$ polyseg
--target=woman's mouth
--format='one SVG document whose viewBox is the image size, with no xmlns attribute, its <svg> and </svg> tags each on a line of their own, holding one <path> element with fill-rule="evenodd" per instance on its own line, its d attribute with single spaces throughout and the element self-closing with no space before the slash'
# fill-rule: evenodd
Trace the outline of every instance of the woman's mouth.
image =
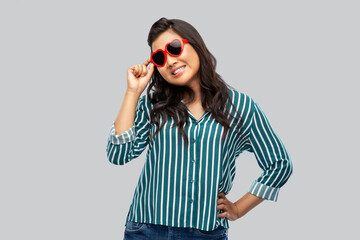
<svg viewBox="0 0 360 240">
<path fill-rule="evenodd" d="M 179 76 L 183 73 L 186 66 L 185 65 L 183 66 L 182 67 L 178 69 L 173 72 L 172 73 L 173 76 Z"/>
</svg>

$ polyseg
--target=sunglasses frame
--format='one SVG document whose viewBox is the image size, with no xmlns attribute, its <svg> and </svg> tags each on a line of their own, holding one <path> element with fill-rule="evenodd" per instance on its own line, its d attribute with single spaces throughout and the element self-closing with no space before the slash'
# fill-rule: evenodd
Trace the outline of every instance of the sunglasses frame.
<svg viewBox="0 0 360 240">
<path fill-rule="evenodd" d="M 185 43 L 189 43 L 189 41 L 185 39 L 179 40 L 181 39 L 176 38 L 166 44 L 165 49 L 166 50 L 158 49 L 154 52 L 151 53 L 151 58 L 150 56 L 151 61 L 155 66 L 159 67 L 163 67 L 166 63 L 166 54 L 167 52 L 170 56 L 179 57 L 182 53 L 184 49 L 184 45 Z M 167 51 L 167 46 L 176 40 L 178 40 L 181 44 L 181 50 L 179 54 L 177 55 L 172 54 Z M 153 55 L 159 52 L 162 52 L 164 55 L 164 63 L 161 65 L 156 64 L 153 60 Z"/>
</svg>

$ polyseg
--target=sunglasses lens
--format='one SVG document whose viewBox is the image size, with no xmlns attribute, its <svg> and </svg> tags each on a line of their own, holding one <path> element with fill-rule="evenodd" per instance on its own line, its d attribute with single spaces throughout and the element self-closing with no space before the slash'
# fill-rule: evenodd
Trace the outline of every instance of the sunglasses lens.
<svg viewBox="0 0 360 240">
<path fill-rule="evenodd" d="M 170 54 L 175 55 L 180 55 L 181 51 L 181 42 L 178 40 L 174 40 L 174 41 L 170 43 L 167 47 L 167 50 Z"/>
<path fill-rule="evenodd" d="M 164 53 L 160 51 L 157 52 L 152 55 L 152 59 L 154 62 L 155 63 L 161 66 L 162 65 L 164 64 L 165 58 Z"/>
</svg>

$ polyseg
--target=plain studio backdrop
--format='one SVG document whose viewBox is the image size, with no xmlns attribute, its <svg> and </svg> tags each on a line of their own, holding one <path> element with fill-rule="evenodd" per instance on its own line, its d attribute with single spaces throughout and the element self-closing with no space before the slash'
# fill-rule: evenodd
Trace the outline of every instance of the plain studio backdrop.
<svg viewBox="0 0 360 240">
<path fill-rule="evenodd" d="M 127 85 L 126 72 L 130 66 L 142 63 L 150 54 L 147 37 L 151 25 L 161 17 L 183 19 L 193 25 L 200 33 L 209 49 L 217 59 L 217 72 L 235 89 L 250 96 L 261 106 L 273 128 L 285 145 L 293 162 L 295 172 L 280 191 L 278 202 L 265 201 L 237 221 L 230 221 L 229 239 L 354 239 L 357 234 L 359 209 L 358 177 L 359 157 L 359 49 L 359 5 L 357 1 L 308 0 L 304 1 L 173 1 L 20 1 L 9 0 L 0 2 L 1 152 L 0 239 L 122 239 L 126 217 L 145 158 L 145 152 L 138 158 L 123 166 L 112 165 L 106 158 L 106 144 L 111 125 L 120 109 Z M 227 197 L 234 202 L 243 196 L 261 172 L 253 154 L 244 151 L 236 160 L 237 171 L 233 187 Z"/>
</svg>

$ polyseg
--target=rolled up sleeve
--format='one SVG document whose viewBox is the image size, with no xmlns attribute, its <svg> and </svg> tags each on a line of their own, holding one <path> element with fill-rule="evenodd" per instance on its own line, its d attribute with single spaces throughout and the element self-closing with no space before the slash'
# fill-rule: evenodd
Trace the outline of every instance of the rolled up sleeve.
<svg viewBox="0 0 360 240">
<path fill-rule="evenodd" d="M 280 188 L 287 182 L 293 171 L 293 166 L 288 153 L 279 137 L 276 134 L 272 128 L 266 116 L 257 103 L 253 102 L 252 109 L 253 107 L 253 113 L 251 121 L 250 133 L 248 139 L 247 150 L 254 153 L 259 167 L 264 171 L 259 178 L 258 178 L 252 183 L 248 192 L 254 195 L 268 200 L 277 201 Z"/>
<path fill-rule="evenodd" d="M 117 135 L 115 131 L 114 120 L 112 124 L 108 138 L 107 143 L 106 151 L 108 160 L 112 163 L 118 165 L 123 165 L 138 157 L 145 149 L 149 142 L 149 126 L 150 122 L 149 117 L 149 109 L 145 106 L 147 106 L 145 100 L 146 94 L 139 99 L 136 110 L 135 114 L 134 125 L 123 133 Z"/>
<path fill-rule="evenodd" d="M 112 144 L 117 145 L 123 144 L 135 140 L 135 125 L 134 125 L 129 129 L 121 134 L 117 135 L 116 135 L 114 123 L 116 122 L 114 121 L 113 121 L 110 132 L 109 136 L 109 140 L 110 140 Z"/>
</svg>

